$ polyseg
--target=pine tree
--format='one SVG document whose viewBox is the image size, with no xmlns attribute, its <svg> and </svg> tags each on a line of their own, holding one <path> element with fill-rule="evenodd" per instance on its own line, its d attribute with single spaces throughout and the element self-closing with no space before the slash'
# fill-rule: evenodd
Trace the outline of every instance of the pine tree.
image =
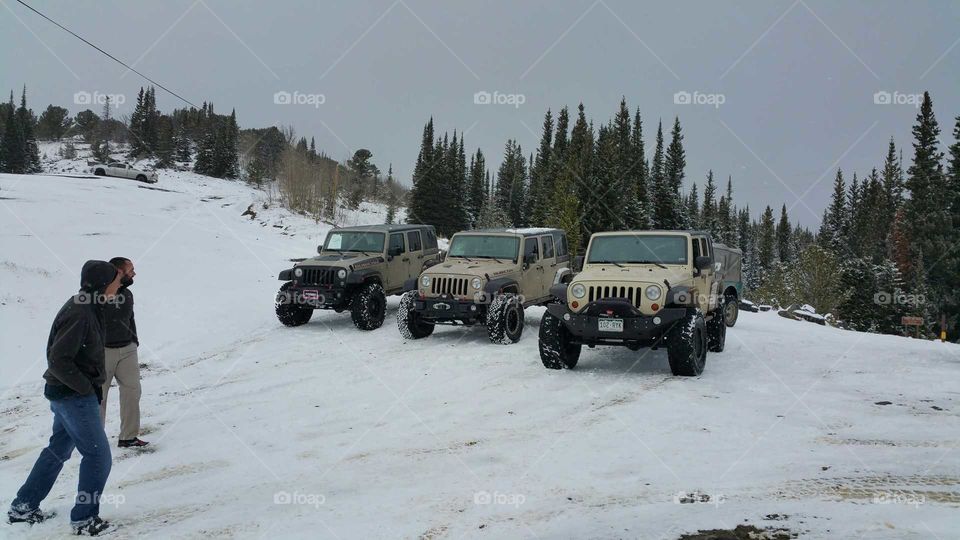
<svg viewBox="0 0 960 540">
<path fill-rule="evenodd" d="M 25 170 L 24 143 L 17 119 L 12 90 L 10 94 L 9 104 L 5 107 L 6 115 L 4 122 L 4 130 L 2 140 L 0 140 L 0 171 L 7 173 L 18 174 L 22 174 Z"/>
<path fill-rule="evenodd" d="M 718 223 L 717 210 L 715 203 L 716 186 L 715 185 L 712 170 L 708 170 L 707 179 L 704 190 L 702 209 L 699 214 L 699 218 L 700 226 L 705 230 L 710 232 L 713 237 L 717 237 L 720 228 Z"/>
<path fill-rule="evenodd" d="M 597 200 L 598 195 L 591 181 L 592 156 L 594 151 L 593 130 L 586 120 L 583 103 L 578 106 L 578 117 L 571 131 L 566 165 L 561 175 L 565 178 L 564 185 L 573 189 L 573 196 L 578 197 L 581 214 L 574 222 L 582 238 L 589 237 L 593 230 L 593 219 L 587 219 L 593 217 L 600 207 Z M 568 211 L 570 206 L 565 204 L 564 210 Z M 568 228 L 568 241 L 570 232 Z"/>
<path fill-rule="evenodd" d="M 758 265 L 763 277 L 773 270 L 777 255 L 776 246 L 776 236 L 772 209 L 768 205 L 762 216 L 759 233 L 758 244 Z M 765 278 L 761 277 L 761 281 Z"/>
<path fill-rule="evenodd" d="M 780 261 L 785 263 L 792 261 L 793 257 L 791 250 L 791 236 L 792 232 L 785 203 L 782 207 L 779 222 L 776 229 L 777 243 L 777 250 Z"/>
<path fill-rule="evenodd" d="M 686 203 L 687 211 L 687 216 L 690 221 L 689 225 L 691 229 L 700 229 L 701 227 L 700 219 L 699 198 L 697 187 L 697 184 L 694 182 L 691 187 Z"/>
<path fill-rule="evenodd" d="M 597 133 L 594 155 L 591 160 L 592 168 L 590 175 L 591 195 L 590 199 L 593 210 L 583 217 L 588 234 L 600 231 L 622 229 L 626 228 L 622 217 L 624 213 L 622 184 L 619 170 L 617 141 L 613 126 L 608 124 L 600 127 Z"/>
<path fill-rule="evenodd" d="M 20 133 L 18 142 L 22 145 L 21 154 L 23 157 L 23 173 L 36 173 L 41 171 L 39 150 L 34 133 L 34 128 L 35 120 L 32 111 L 27 108 L 26 93 L 25 85 L 23 88 L 20 105 L 16 112 L 16 119 L 17 127 Z"/>
<path fill-rule="evenodd" d="M 471 157 L 469 172 L 469 185 L 467 197 L 467 209 L 469 217 L 469 223 L 471 228 L 476 228 L 480 218 L 480 214 L 483 208 L 486 196 L 485 191 L 485 180 L 487 173 L 486 169 L 485 158 L 481 150 L 478 149 L 476 154 Z"/>
<path fill-rule="evenodd" d="M 553 140 L 553 118 L 549 108 L 544 117 L 541 140 L 537 150 L 536 156 L 530 167 L 530 186 L 527 201 L 526 214 L 529 218 L 530 224 L 537 227 L 543 226 L 546 221 L 549 206 L 549 202 L 553 187 L 553 180 L 550 175 L 551 167 L 551 147 Z"/>
<path fill-rule="evenodd" d="M 847 212 L 846 186 L 842 172 L 839 168 L 834 183 L 834 190 L 831 203 L 825 212 L 818 237 L 820 243 L 824 248 L 833 250 L 837 254 L 845 253 L 847 245 L 844 235 L 847 229 Z"/>
<path fill-rule="evenodd" d="M 667 149 L 665 160 L 665 181 L 662 186 L 662 196 L 664 200 L 658 202 L 662 211 L 660 218 L 663 228 L 672 229 L 678 229 L 686 227 L 686 218 L 684 209 L 680 203 L 680 195 L 683 181 L 685 177 L 685 152 L 682 145 L 683 137 L 678 117 L 677 116 L 671 134 L 671 142 Z"/>
<path fill-rule="evenodd" d="M 662 128 L 662 122 L 658 122 L 655 151 L 650 167 L 650 190 L 652 199 L 651 204 L 652 211 L 651 216 L 653 227 L 662 229 L 670 227 L 661 219 L 664 212 L 661 206 L 666 190 L 665 186 L 664 167 L 664 142 Z M 665 204 L 670 204 L 668 200 Z"/>
<path fill-rule="evenodd" d="M 638 108 L 635 112 L 631 134 L 631 175 L 635 191 L 633 207 L 629 209 L 629 221 L 632 227 L 639 229 L 647 229 L 651 227 L 651 216 L 652 208 L 648 183 L 649 170 L 645 155 L 642 127 L 642 119 Z"/>
</svg>

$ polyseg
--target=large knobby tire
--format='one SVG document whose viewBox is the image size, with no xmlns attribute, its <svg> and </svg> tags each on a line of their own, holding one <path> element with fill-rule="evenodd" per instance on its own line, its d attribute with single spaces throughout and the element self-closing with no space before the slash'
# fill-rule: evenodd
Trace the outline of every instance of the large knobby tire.
<svg viewBox="0 0 960 540">
<path fill-rule="evenodd" d="M 524 325 L 524 314 L 522 305 L 519 298 L 514 293 L 498 294 L 489 305 L 486 321 L 489 339 L 494 343 L 505 344 L 516 343 L 521 338 Z"/>
<path fill-rule="evenodd" d="M 562 321 L 547 311 L 541 321 L 539 335 L 539 351 L 543 366 L 549 369 L 572 369 L 577 365 L 582 345 L 570 343 L 572 336 L 565 326 Z"/>
<path fill-rule="evenodd" d="M 712 352 L 721 352 L 724 350 L 727 327 L 722 308 L 715 311 L 711 320 L 706 323 L 707 332 L 708 350 Z"/>
<path fill-rule="evenodd" d="M 312 316 L 313 308 L 309 306 L 305 306 L 297 303 L 292 293 L 287 290 L 291 287 L 291 283 L 285 283 L 280 289 L 277 295 L 275 303 L 275 310 L 279 321 L 286 326 L 291 327 L 299 326 L 307 323 Z"/>
<path fill-rule="evenodd" d="M 406 339 L 411 340 L 424 338 L 432 334 L 435 328 L 435 324 L 423 320 L 420 313 L 414 309 L 415 299 L 418 291 L 407 291 L 401 298 L 397 314 L 397 323 L 400 334 Z"/>
<path fill-rule="evenodd" d="M 727 295 L 724 300 L 723 311 L 723 315 L 726 326 L 733 327 L 737 322 L 739 311 L 739 303 L 736 297 L 732 295 Z"/>
<path fill-rule="evenodd" d="M 351 307 L 351 318 L 357 328 L 363 330 L 373 330 L 381 327 L 385 318 L 386 306 L 386 297 L 382 286 L 375 282 L 369 282 L 361 287 L 354 295 Z"/>
<path fill-rule="evenodd" d="M 685 317 L 675 323 L 668 334 L 668 358 L 672 374 L 678 376 L 697 376 L 701 374 L 705 366 L 707 348 L 706 331 L 704 318 L 699 309 L 690 309 Z"/>
</svg>

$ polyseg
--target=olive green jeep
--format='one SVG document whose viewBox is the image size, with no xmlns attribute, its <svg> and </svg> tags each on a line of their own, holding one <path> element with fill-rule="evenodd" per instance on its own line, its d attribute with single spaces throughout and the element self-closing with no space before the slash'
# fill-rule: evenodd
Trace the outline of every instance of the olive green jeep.
<svg viewBox="0 0 960 540">
<path fill-rule="evenodd" d="M 720 352 L 724 350 L 727 326 L 724 315 L 729 312 L 729 304 L 738 302 L 736 288 L 724 283 L 725 276 L 733 278 L 733 272 L 724 272 L 708 232 L 672 231 L 623 231 L 592 234 L 580 271 L 568 283 L 555 285 L 550 291 L 557 300 L 549 305 L 540 325 L 539 348 L 543 366 L 552 369 L 574 368 L 578 362 L 582 346 L 615 345 L 637 350 L 643 347 L 667 347 L 670 369 L 674 375 L 699 376 L 704 369 L 707 351 Z"/>
<path fill-rule="evenodd" d="M 440 261 L 440 253 L 434 228 L 429 225 L 377 225 L 337 228 L 330 231 L 322 245 L 318 246 L 318 255 L 296 263 L 294 267 L 280 272 L 279 279 L 286 282 L 280 288 L 275 305 L 277 317 L 285 326 L 297 326 L 307 323 L 316 309 L 331 309 L 339 313 L 350 309 L 353 322 L 361 330 L 372 330 L 380 327 L 385 317 L 387 295 L 401 294 L 407 281 L 414 279 L 426 268 Z"/>
<path fill-rule="evenodd" d="M 397 314 L 398 331 L 407 339 L 420 339 L 432 334 L 436 324 L 463 325 L 485 324 L 491 342 L 507 344 L 520 340 L 524 326 L 524 308 L 552 301 L 550 287 L 571 276 L 566 235 L 562 230 L 541 228 L 523 229 L 493 229 L 459 232 L 451 238 L 447 255 L 442 263 L 429 267 L 415 279 L 408 281 Z"/>
</svg>

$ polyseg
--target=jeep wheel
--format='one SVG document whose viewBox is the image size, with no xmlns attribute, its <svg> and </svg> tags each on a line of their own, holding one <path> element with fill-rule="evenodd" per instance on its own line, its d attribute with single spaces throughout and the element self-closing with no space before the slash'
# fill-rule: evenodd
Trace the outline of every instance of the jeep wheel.
<svg viewBox="0 0 960 540">
<path fill-rule="evenodd" d="M 513 294 L 508 293 L 495 296 L 488 309 L 487 320 L 488 337 L 492 342 L 502 344 L 516 343 L 521 337 L 524 325 L 524 315 L 523 308 L 518 297 Z"/>
<path fill-rule="evenodd" d="M 685 318 L 675 323 L 667 335 L 668 359 L 673 375 L 682 376 L 697 376 L 701 374 L 704 368 L 707 350 L 706 343 L 706 331 L 704 317 L 698 309 L 690 309 Z"/>
<path fill-rule="evenodd" d="M 414 307 L 415 297 L 418 291 L 409 291 L 401 297 L 400 304 L 397 313 L 397 322 L 399 331 L 403 338 L 408 340 L 424 338 L 432 334 L 435 328 L 435 324 L 424 321 Z"/>
<path fill-rule="evenodd" d="M 141 174 L 139 175 L 137 175 L 136 180 L 142 182 L 146 183 L 147 182 L 147 178 L 145 175 Z"/>
<path fill-rule="evenodd" d="M 739 304 L 735 296 L 729 295 L 725 297 L 723 309 L 723 315 L 726 326 L 733 327 L 737 322 L 739 310 Z"/>
<path fill-rule="evenodd" d="M 373 330 L 381 327 L 385 317 L 386 305 L 386 299 L 384 291 L 382 287 L 379 283 L 371 282 L 364 285 L 354 296 L 351 308 L 351 317 L 356 327 L 362 330 Z"/>
<path fill-rule="evenodd" d="M 288 291 L 292 283 L 285 283 L 279 290 L 275 303 L 275 308 L 276 314 L 280 322 L 286 326 L 291 327 L 299 326 L 307 323 L 312 316 L 313 310 L 311 307 L 297 304 L 294 295 Z"/>
<path fill-rule="evenodd" d="M 105 170 L 101 168 L 97 168 L 99 169 L 96 169 L 94 174 L 97 176 L 105 176 Z"/>
<path fill-rule="evenodd" d="M 540 326 L 539 337 L 539 351 L 543 366 L 549 369 L 572 369 L 577 365 L 582 346 L 570 343 L 571 335 L 561 320 L 555 317 L 549 311 L 544 313 Z"/>
<path fill-rule="evenodd" d="M 726 331 L 727 327 L 725 317 L 725 310 L 721 309 L 717 309 L 714 313 L 713 317 L 710 321 L 706 323 L 708 347 L 708 350 L 712 352 L 723 352 L 725 345 Z"/>
</svg>

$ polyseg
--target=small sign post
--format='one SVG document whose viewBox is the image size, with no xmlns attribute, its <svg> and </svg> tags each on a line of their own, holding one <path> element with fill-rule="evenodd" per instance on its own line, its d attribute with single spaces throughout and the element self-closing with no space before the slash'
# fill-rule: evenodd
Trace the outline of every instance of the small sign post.
<svg viewBox="0 0 960 540">
<path fill-rule="evenodd" d="M 919 339 L 919 333 L 920 327 L 923 323 L 923 318 L 914 316 L 902 316 L 901 320 L 901 324 L 906 327 L 913 326 L 915 327 L 915 337 Z M 908 329 L 906 333 L 910 333 Z"/>
</svg>

